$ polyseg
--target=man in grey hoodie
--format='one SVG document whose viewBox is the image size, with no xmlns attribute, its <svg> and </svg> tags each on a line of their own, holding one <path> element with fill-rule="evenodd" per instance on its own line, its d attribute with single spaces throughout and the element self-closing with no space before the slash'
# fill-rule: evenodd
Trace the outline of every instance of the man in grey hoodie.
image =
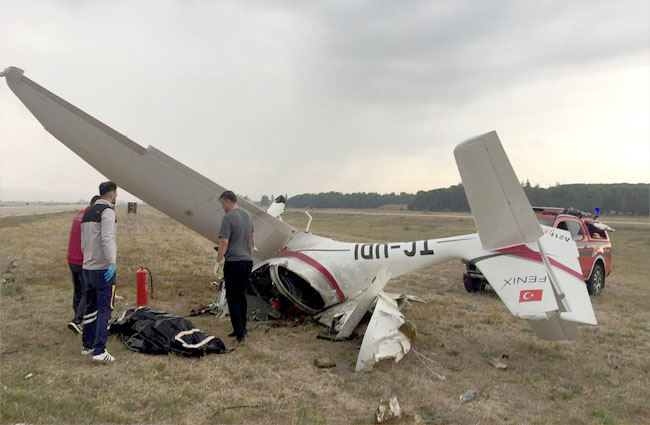
<svg viewBox="0 0 650 425">
<path fill-rule="evenodd" d="M 114 207 L 117 195 L 117 186 L 111 180 L 100 184 L 99 189 L 100 199 L 84 214 L 81 225 L 81 241 L 83 256 L 83 278 L 86 290 L 86 309 L 83 318 L 83 347 L 81 353 L 84 355 L 93 354 L 92 360 L 101 363 L 111 363 L 116 360 L 106 349 L 106 343 L 108 334 L 107 327 L 113 308 L 115 294 L 116 246 L 116 218 Z"/>
</svg>

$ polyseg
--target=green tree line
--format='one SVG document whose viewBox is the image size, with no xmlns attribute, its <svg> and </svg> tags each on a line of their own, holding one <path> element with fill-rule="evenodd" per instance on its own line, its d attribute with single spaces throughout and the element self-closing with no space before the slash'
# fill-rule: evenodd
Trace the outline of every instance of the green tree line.
<svg viewBox="0 0 650 425">
<path fill-rule="evenodd" d="M 308 194 L 302 194 L 294 196 L 288 199 L 286 203 L 287 207 L 300 208 L 347 208 L 360 209 L 369 208 L 377 208 L 385 205 L 408 204 L 413 200 L 415 195 L 409 194 L 403 192 L 399 194 L 392 193 L 388 194 L 368 193 L 363 192 L 346 194 L 338 192 L 326 192 L 328 193 Z"/>
<path fill-rule="evenodd" d="M 596 208 L 600 209 L 601 214 L 646 215 L 650 214 L 650 185 L 641 183 L 637 184 L 622 183 L 618 184 L 560 184 L 547 188 L 532 186 L 527 182 L 522 184 L 524 190 L 533 206 L 571 207 L 590 212 Z M 409 210 L 420 211 L 439 211 L 470 212 L 462 183 L 451 187 L 418 192 L 414 195 L 403 192 L 399 194 L 357 193 L 346 194 L 335 192 L 297 195 L 288 199 L 287 206 L 297 208 L 376 208 L 386 205 L 407 204 Z"/>
</svg>

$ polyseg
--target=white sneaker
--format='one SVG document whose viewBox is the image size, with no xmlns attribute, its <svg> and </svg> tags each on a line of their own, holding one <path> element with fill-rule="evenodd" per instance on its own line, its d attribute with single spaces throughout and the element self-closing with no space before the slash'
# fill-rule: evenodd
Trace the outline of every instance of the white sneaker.
<svg viewBox="0 0 650 425">
<path fill-rule="evenodd" d="M 111 363 L 115 361 L 115 358 L 110 354 L 109 354 L 107 350 L 104 350 L 101 354 L 97 355 L 93 355 L 92 359 L 94 362 L 103 363 Z"/>
<path fill-rule="evenodd" d="M 93 348 L 87 348 L 83 347 L 81 351 L 81 354 L 84 355 L 88 355 L 93 353 Z"/>
</svg>

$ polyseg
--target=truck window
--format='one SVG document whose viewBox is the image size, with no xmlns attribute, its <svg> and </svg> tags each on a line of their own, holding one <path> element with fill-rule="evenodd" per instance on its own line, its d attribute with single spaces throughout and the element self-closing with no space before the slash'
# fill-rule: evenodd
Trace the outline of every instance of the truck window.
<svg viewBox="0 0 650 425">
<path fill-rule="evenodd" d="M 587 228 L 589 232 L 592 239 L 602 239 L 607 240 L 608 238 L 606 233 L 604 230 L 600 230 L 595 227 L 589 223 L 587 223 Z"/>
<path fill-rule="evenodd" d="M 552 227 L 555 220 L 555 218 L 553 217 L 549 218 L 541 217 L 537 217 L 538 222 L 542 225 L 546 225 L 547 226 Z"/>
<path fill-rule="evenodd" d="M 584 238 L 584 234 L 583 229 L 580 223 L 572 221 L 567 221 L 569 222 L 565 222 L 573 240 L 581 240 Z"/>
</svg>

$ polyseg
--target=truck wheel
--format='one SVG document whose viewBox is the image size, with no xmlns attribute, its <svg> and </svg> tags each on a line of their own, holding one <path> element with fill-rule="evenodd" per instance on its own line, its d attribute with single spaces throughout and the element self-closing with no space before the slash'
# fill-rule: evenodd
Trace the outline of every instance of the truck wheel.
<svg viewBox="0 0 650 425">
<path fill-rule="evenodd" d="M 466 290 L 471 293 L 482 291 L 484 287 L 484 285 L 479 279 L 475 279 L 467 276 L 463 276 L 463 282 Z"/>
<path fill-rule="evenodd" d="M 597 263 L 594 268 L 590 277 L 586 282 L 589 295 L 600 295 L 604 286 L 605 278 L 603 268 L 601 264 Z"/>
</svg>

